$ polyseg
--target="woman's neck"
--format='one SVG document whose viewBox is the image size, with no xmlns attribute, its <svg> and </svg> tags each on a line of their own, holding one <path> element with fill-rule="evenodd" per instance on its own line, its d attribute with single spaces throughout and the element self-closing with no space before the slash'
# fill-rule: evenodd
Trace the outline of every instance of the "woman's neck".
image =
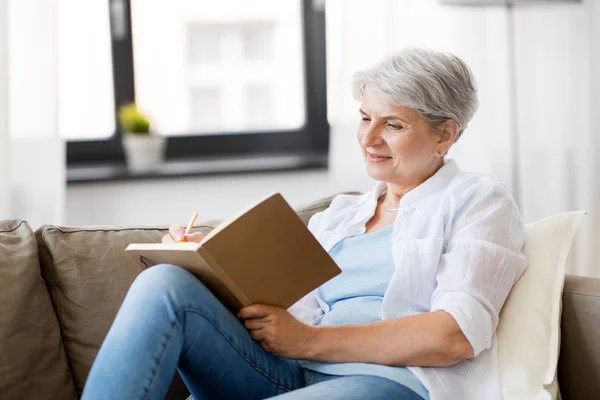
<svg viewBox="0 0 600 400">
<path fill-rule="evenodd" d="M 393 208 L 397 207 L 402 197 L 409 192 L 433 176 L 438 170 L 442 168 L 445 160 L 441 159 L 440 163 L 433 167 L 425 174 L 417 179 L 407 183 L 391 182 L 387 182 L 387 191 L 382 202 L 386 207 Z"/>
</svg>

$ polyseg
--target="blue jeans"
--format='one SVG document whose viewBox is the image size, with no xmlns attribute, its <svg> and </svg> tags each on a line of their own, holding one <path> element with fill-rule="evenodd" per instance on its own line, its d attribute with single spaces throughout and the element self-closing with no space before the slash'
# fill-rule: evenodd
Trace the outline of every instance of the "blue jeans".
<svg viewBox="0 0 600 400">
<path fill-rule="evenodd" d="M 274 397 L 283 400 L 318 399 L 421 399 L 417 394 L 397 382 L 380 377 L 359 375 L 351 376 L 333 376 L 302 369 L 296 361 L 279 357 L 266 351 L 252 339 L 240 321 L 220 303 L 204 285 L 190 273 L 178 267 L 167 265 L 157 265 L 141 273 L 132 285 L 100 350 L 89 374 L 82 397 L 83 400 L 102 399 L 163 399 L 177 368 L 195 400 L 212 399 L 261 399 Z"/>
</svg>

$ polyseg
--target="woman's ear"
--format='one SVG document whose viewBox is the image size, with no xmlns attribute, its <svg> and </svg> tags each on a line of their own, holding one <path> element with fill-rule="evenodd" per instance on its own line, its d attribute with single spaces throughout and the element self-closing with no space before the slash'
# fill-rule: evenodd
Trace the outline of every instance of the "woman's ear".
<svg viewBox="0 0 600 400">
<path fill-rule="evenodd" d="M 438 145 L 444 147 L 446 153 L 451 146 L 456 140 L 459 130 L 459 126 L 457 122 L 453 119 L 449 119 L 442 123 L 438 130 L 439 134 Z"/>
</svg>

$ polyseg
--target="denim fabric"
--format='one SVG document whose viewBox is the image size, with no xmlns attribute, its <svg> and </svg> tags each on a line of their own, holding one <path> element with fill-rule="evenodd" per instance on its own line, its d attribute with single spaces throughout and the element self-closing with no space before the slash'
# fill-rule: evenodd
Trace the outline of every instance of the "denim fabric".
<svg viewBox="0 0 600 400">
<path fill-rule="evenodd" d="M 274 399 L 281 400 L 315 400 L 319 399 L 336 400 L 360 400 L 368 399 L 373 400 L 421 400 L 422 398 L 413 391 L 399 383 L 395 381 L 377 376 L 365 375 L 358 375 L 340 376 L 324 374 L 316 371 L 305 369 L 304 373 L 307 386 L 303 388 L 274 397 Z"/>
<path fill-rule="evenodd" d="M 183 269 L 168 265 L 159 265 L 144 271 L 133 283 L 102 346 L 92 367 L 82 396 L 82 400 L 107 399 L 163 399 L 177 368 L 195 400 L 214 399 L 259 399 L 270 398 L 293 391 L 295 397 L 281 397 L 285 399 L 341 398 L 348 399 L 377 398 L 394 392 L 393 399 L 419 399 L 418 395 L 396 382 L 378 377 L 349 376 L 345 377 L 329 377 L 311 372 L 311 385 L 306 388 L 305 373 L 296 361 L 279 357 L 265 351 L 250 336 L 241 322 L 220 303 L 200 281 Z"/>
</svg>

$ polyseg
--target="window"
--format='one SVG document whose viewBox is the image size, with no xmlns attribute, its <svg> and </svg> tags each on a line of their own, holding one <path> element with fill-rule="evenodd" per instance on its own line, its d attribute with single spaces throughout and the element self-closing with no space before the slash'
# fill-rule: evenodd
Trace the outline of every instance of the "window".
<svg viewBox="0 0 600 400">
<path fill-rule="evenodd" d="M 124 160 L 116 114 L 119 106 L 133 101 L 149 115 L 155 131 L 167 137 L 167 162 L 198 159 L 293 155 L 326 162 L 329 129 L 326 116 L 325 27 L 324 10 L 314 6 L 312 0 L 220 0 L 109 0 L 108 4 L 103 0 L 89 1 L 84 8 L 75 0 L 60 0 L 62 4 L 61 59 L 60 128 L 67 140 L 67 159 L 69 167 L 100 164 L 123 164 Z M 112 54 L 112 64 L 106 53 Z"/>
</svg>

